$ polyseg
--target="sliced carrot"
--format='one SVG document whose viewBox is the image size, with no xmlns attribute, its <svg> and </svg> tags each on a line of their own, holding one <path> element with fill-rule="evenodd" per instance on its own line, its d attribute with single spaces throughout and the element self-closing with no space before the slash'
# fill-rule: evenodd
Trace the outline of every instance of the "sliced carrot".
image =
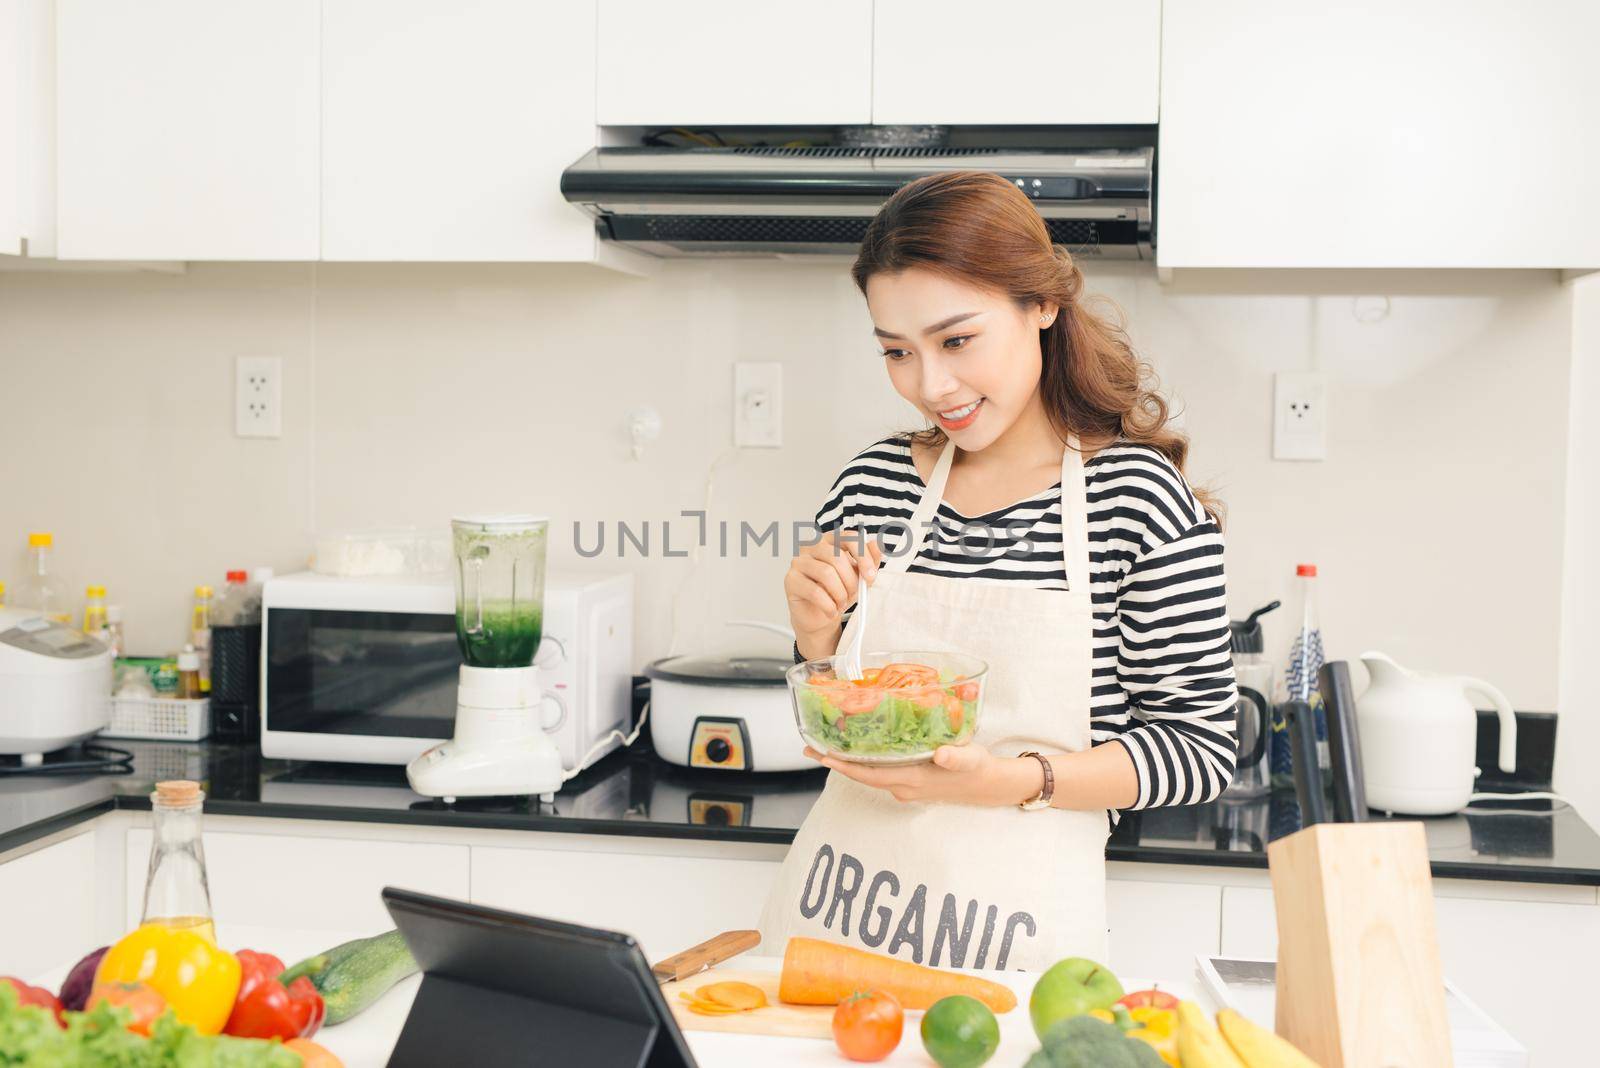
<svg viewBox="0 0 1600 1068">
<path fill-rule="evenodd" d="M 694 1001 L 689 1004 L 689 1010 L 698 1014 L 714 1016 L 739 1014 L 742 1010 L 720 1005 L 706 1001 Z"/>
<path fill-rule="evenodd" d="M 764 992 L 758 987 L 749 983 L 734 981 L 725 981 L 708 984 L 697 989 L 696 994 L 703 1000 L 707 1000 L 716 1004 L 743 1011 L 764 1007 L 768 1004 Z"/>
<path fill-rule="evenodd" d="M 836 1005 L 859 990 L 879 990 L 893 995 L 906 1010 L 925 1010 L 945 996 L 964 994 L 979 1000 L 996 1013 L 1005 1013 L 1016 1007 L 1017 997 L 1009 988 L 993 982 L 899 960 L 870 951 L 797 936 L 787 943 L 780 979 L 779 1000 L 786 1003 L 808 1005 Z"/>
</svg>

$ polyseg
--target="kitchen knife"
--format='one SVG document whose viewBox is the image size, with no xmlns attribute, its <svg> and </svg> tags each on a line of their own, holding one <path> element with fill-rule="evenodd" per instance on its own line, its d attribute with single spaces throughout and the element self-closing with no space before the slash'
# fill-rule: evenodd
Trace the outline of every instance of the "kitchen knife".
<svg viewBox="0 0 1600 1068">
<path fill-rule="evenodd" d="M 1324 665 L 1319 674 L 1319 687 L 1325 707 L 1334 795 L 1334 817 L 1339 822 L 1360 822 L 1368 819 L 1355 704 L 1347 662 L 1333 661 Z"/>
<path fill-rule="evenodd" d="M 682 952 L 665 959 L 652 966 L 652 972 L 659 983 L 683 980 L 758 946 L 761 940 L 759 932 L 751 930 L 725 932 Z"/>
<path fill-rule="evenodd" d="M 1291 700 L 1284 706 L 1292 749 L 1292 768 L 1297 798 L 1301 812 L 1301 827 L 1307 827 L 1328 821 L 1319 765 L 1314 711 L 1306 701 Z"/>
</svg>

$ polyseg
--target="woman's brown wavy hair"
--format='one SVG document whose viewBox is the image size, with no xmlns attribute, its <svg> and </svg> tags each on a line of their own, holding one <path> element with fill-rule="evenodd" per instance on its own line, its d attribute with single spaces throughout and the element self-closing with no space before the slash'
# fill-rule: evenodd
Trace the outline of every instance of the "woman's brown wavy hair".
<svg viewBox="0 0 1600 1068">
<path fill-rule="evenodd" d="M 1042 369 L 1039 388 L 1047 415 L 1061 437 L 1076 433 L 1086 448 L 1100 448 L 1118 439 L 1150 446 L 1183 472 L 1188 450 L 1187 436 L 1171 427 L 1168 402 L 1159 394 L 1153 369 L 1134 352 L 1117 310 L 1107 299 L 1086 297 L 1083 274 L 1067 251 L 1053 245 L 1044 221 L 1024 192 L 996 173 L 957 170 L 926 176 L 899 189 L 870 222 L 851 273 L 864 296 L 871 276 L 917 267 L 945 274 L 990 291 L 1005 293 L 1021 307 L 1053 302 L 1061 309 L 1050 326 L 1041 331 Z M 1220 521 L 1220 504 L 1204 490 L 1191 487 L 1208 514 Z M 938 444 L 945 435 L 932 427 L 914 435 L 921 443 Z"/>
</svg>

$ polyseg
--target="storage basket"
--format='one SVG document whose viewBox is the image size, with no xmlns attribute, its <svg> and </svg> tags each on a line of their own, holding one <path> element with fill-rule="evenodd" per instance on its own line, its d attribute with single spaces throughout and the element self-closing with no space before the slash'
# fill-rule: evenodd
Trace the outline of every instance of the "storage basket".
<svg viewBox="0 0 1600 1068">
<path fill-rule="evenodd" d="M 102 731 L 102 736 L 139 739 L 197 741 L 206 738 L 211 732 L 210 700 L 130 697 L 114 697 L 111 702 L 110 724 Z"/>
</svg>

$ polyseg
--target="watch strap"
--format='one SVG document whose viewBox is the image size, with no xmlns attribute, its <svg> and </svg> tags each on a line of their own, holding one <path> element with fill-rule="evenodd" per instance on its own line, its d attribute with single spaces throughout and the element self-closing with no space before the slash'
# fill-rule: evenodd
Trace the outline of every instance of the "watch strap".
<svg viewBox="0 0 1600 1068">
<path fill-rule="evenodd" d="M 1018 756 L 1035 758 L 1040 764 L 1043 770 L 1043 787 L 1037 796 L 1021 803 L 1019 807 L 1027 811 L 1032 811 L 1050 807 L 1054 791 L 1054 777 L 1053 768 L 1049 760 L 1036 751 L 1025 751 Z"/>
</svg>

